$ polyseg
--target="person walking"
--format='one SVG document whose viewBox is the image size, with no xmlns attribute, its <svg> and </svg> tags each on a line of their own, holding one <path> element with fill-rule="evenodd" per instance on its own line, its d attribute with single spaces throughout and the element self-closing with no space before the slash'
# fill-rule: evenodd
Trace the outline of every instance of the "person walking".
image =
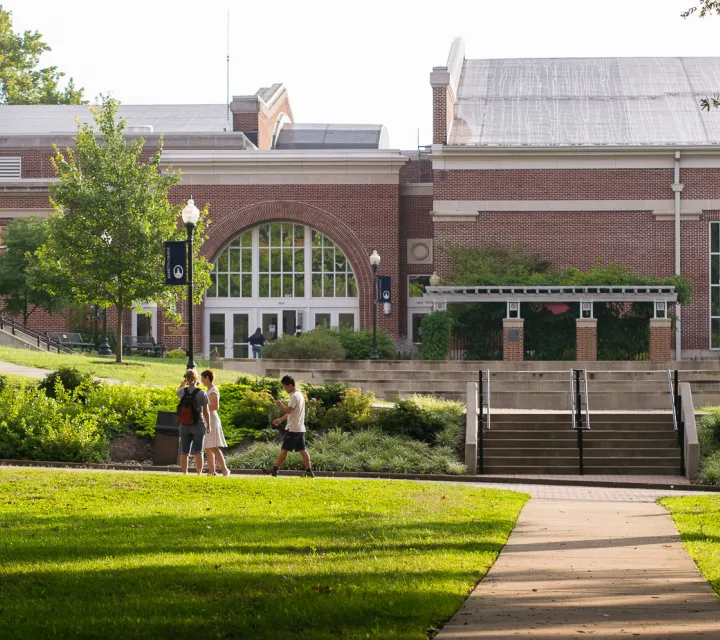
<svg viewBox="0 0 720 640">
<path fill-rule="evenodd" d="M 315 477 L 311 464 L 310 456 L 306 450 L 305 437 L 305 400 L 303 395 L 296 389 L 294 377 L 285 374 L 281 381 L 290 398 L 286 404 L 279 400 L 277 402 L 278 407 L 284 412 L 283 416 L 273 421 L 273 425 L 278 426 L 287 419 L 281 451 L 271 471 L 271 475 L 276 477 L 280 468 L 284 462 L 289 451 L 295 451 L 299 453 L 305 463 L 305 477 Z"/>
<path fill-rule="evenodd" d="M 207 459 L 208 471 L 208 475 L 216 475 L 216 460 L 222 470 L 222 475 L 226 477 L 230 475 L 230 471 L 227 467 L 225 459 L 221 448 L 227 447 L 227 443 L 225 439 L 220 418 L 218 413 L 220 394 L 219 390 L 214 384 L 215 373 L 209 369 L 201 373 L 201 382 L 207 389 L 206 394 L 208 398 L 209 421 L 211 430 L 206 434 L 204 444 Z"/>
<path fill-rule="evenodd" d="M 179 399 L 178 414 L 180 425 L 180 466 L 183 474 L 187 474 L 188 470 L 189 455 L 192 449 L 197 474 L 201 476 L 203 469 L 203 446 L 205 435 L 212 432 L 208 407 L 208 398 L 204 391 L 197 386 L 197 372 L 191 369 L 186 371 L 182 382 L 176 392 Z"/>
<path fill-rule="evenodd" d="M 267 341 L 262 332 L 261 328 L 257 328 L 254 334 L 248 338 L 248 342 L 251 346 L 252 358 L 261 358 L 261 351 L 262 347 Z"/>
<path fill-rule="evenodd" d="M 294 335 L 294 337 L 301 337 L 302 333 L 302 329 L 301 325 L 296 325 L 296 329 Z"/>
</svg>

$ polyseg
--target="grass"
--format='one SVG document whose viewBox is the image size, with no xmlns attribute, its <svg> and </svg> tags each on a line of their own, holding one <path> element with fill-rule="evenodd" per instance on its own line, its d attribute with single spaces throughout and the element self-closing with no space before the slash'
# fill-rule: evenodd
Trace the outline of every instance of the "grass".
<svg viewBox="0 0 720 640">
<path fill-rule="evenodd" d="M 186 360 L 164 359 L 135 356 L 123 358 L 126 364 L 118 365 L 112 360 L 101 359 L 96 356 L 52 354 L 8 347 L 0 347 L 0 361 L 31 367 L 54 370 L 62 366 L 72 366 L 84 373 L 89 372 L 100 378 L 113 379 L 132 383 L 162 386 L 179 384 L 185 371 Z M 241 372 L 216 370 L 216 383 L 220 384 L 235 381 Z M 208 361 L 197 361 L 198 371 L 207 366 Z"/>
<path fill-rule="evenodd" d="M 0 468 L 0 638 L 275 638 L 314 639 L 346 638 L 427 639 L 426 629 L 439 626 L 456 611 L 475 584 L 485 575 L 505 543 L 528 495 L 456 485 L 406 482 L 315 479 L 229 478 L 37 470 Z"/>
<path fill-rule="evenodd" d="M 696 496 L 670 497 L 659 500 L 662 505 L 669 510 L 684 543 L 686 549 L 714 590 L 720 597 L 720 495 L 700 495 Z"/>
</svg>

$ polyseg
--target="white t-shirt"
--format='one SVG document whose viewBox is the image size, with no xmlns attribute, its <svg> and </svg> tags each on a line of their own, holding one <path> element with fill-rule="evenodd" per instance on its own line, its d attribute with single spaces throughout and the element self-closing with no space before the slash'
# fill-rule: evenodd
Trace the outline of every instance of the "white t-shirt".
<svg viewBox="0 0 720 640">
<path fill-rule="evenodd" d="M 304 396 L 297 390 L 291 393 L 287 406 L 294 410 L 289 414 L 288 414 L 286 430 L 293 432 L 305 432 L 306 430 L 304 422 L 305 418 L 305 403 Z"/>
</svg>

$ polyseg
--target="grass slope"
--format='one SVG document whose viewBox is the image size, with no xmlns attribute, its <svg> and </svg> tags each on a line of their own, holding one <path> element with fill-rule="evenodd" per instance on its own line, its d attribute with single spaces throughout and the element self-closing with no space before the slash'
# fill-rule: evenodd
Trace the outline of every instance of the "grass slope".
<svg viewBox="0 0 720 640">
<path fill-rule="evenodd" d="M 0 638 L 286 638 L 303 639 L 344 638 L 427 639 L 426 628 L 438 626 L 457 610 L 474 585 L 486 574 L 507 538 L 528 495 L 462 486 L 412 482 L 253 478 L 233 479 L 116 473 L 0 469 Z"/>
<path fill-rule="evenodd" d="M 697 496 L 669 497 L 658 501 L 669 510 L 684 543 L 686 549 L 698 566 L 702 574 L 708 581 L 716 593 L 720 596 L 720 495 L 699 495 Z"/>
<path fill-rule="evenodd" d="M 62 366 L 72 366 L 84 373 L 89 372 L 100 378 L 108 378 L 132 383 L 162 386 L 179 384 L 185 371 L 186 360 L 165 359 L 133 356 L 124 358 L 126 364 L 118 365 L 112 360 L 99 359 L 97 356 L 52 354 L 8 347 L 0 347 L 0 361 L 31 367 L 54 370 Z M 218 384 L 235 381 L 240 372 L 218 370 L 216 380 Z M 199 371 L 207 366 L 207 361 L 196 361 Z"/>
</svg>

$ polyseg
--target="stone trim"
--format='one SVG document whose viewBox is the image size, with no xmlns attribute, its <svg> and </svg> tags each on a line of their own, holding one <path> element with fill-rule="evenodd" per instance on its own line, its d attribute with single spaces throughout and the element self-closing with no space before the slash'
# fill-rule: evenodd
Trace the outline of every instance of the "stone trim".
<svg viewBox="0 0 720 640">
<path fill-rule="evenodd" d="M 400 185 L 400 196 L 433 196 L 433 183 L 429 182 L 427 183 L 406 183 Z"/>
<path fill-rule="evenodd" d="M 42 218 L 46 217 L 54 210 L 51 208 L 21 208 L 1 209 L 0 207 L 0 219 L 5 219 L 28 218 L 35 216 Z"/>
</svg>

